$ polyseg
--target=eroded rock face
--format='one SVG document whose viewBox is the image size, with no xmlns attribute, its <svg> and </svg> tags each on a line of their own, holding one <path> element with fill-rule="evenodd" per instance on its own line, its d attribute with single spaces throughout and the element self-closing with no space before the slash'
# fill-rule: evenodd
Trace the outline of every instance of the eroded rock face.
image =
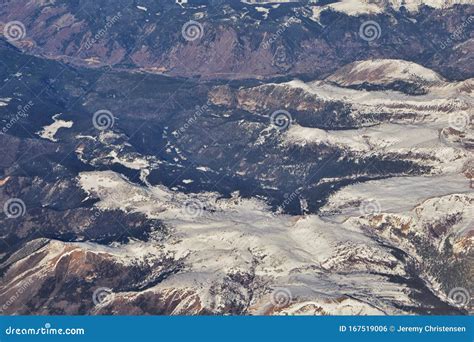
<svg viewBox="0 0 474 342">
<path fill-rule="evenodd" d="M 290 4 L 271 9 L 267 18 L 250 6 L 237 1 L 221 6 L 179 8 L 174 4 L 144 4 L 146 11 L 122 0 L 98 10 L 96 2 L 83 2 L 83 9 L 68 3 L 16 2 L 0 10 L 1 21 L 13 20 L 13 13 L 26 22 L 27 36 L 14 45 L 0 42 L 2 91 L 0 95 L 0 203 L 3 208 L 0 218 L 0 309 L 3 314 L 156 314 L 170 315 L 231 314 L 468 314 L 472 308 L 468 299 L 472 289 L 473 250 L 472 137 L 473 86 L 468 34 L 460 35 L 449 48 L 430 56 L 430 48 L 464 20 L 473 7 L 423 8 L 407 12 L 390 6 L 368 15 L 382 26 L 381 39 L 368 43 L 359 37 L 360 16 L 346 13 L 340 16 L 341 25 L 329 25 L 336 14 L 324 7 L 316 14 L 312 5 Z M 200 40 L 186 41 L 180 32 L 186 18 L 202 22 L 204 33 Z M 114 22 L 91 44 L 98 29 L 83 12 Z M 453 290 L 460 291 L 461 302 L 454 301 Z M 175 20 L 177 11 L 190 15 Z M 281 25 L 292 16 L 291 25 Z M 98 112 L 105 121 L 95 119 Z"/>
</svg>

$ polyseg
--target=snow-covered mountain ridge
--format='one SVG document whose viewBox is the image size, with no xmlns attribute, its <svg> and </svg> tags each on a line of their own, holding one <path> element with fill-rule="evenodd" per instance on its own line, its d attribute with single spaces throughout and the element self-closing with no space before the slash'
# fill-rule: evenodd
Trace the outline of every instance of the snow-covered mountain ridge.
<svg viewBox="0 0 474 342">
<path fill-rule="evenodd" d="M 472 256 L 474 196 L 469 181 L 472 176 L 472 79 L 451 83 L 431 70 L 402 60 L 371 60 L 351 63 L 322 80 L 228 85 L 210 85 L 208 90 L 192 89 L 206 95 L 206 105 L 185 115 L 181 125 L 171 126 L 180 119 L 173 110 L 173 120 L 166 120 L 159 135 L 152 131 L 153 139 L 162 138 L 161 155 L 139 144 L 149 138 L 144 133 L 135 141 L 120 125 L 99 133 L 83 129 L 78 117 L 63 119 L 75 123 L 54 132 L 47 144 L 56 150 L 66 139 L 74 139 L 72 154 L 85 166 L 73 178 L 73 185 L 63 181 L 45 189 L 48 195 L 41 199 L 43 208 L 55 205 L 55 193 L 77 188 L 81 212 L 72 217 L 59 211 L 76 234 L 75 239 L 34 238 L 4 260 L 0 298 L 7 298 L 29 283 L 19 303 L 8 307 L 6 313 L 22 313 L 33 307 L 36 313 L 151 314 L 423 314 L 468 313 L 469 303 L 458 306 L 449 296 L 450 290 L 460 287 L 471 290 L 469 260 Z M 58 300 L 46 306 L 41 302 L 45 289 L 52 284 L 58 288 Z M 95 224 L 105 217 L 111 230 L 94 240 Z M 94 303 L 92 289 L 106 289 L 107 299 Z M 87 221 L 80 215 L 90 209 L 95 214 Z M 129 236 L 125 239 L 113 238 L 117 231 Z M 6 187 L 15 187 L 15 180 L 5 179 Z M 202 141 L 206 131 L 213 139 Z M 151 114 L 145 122 L 154 122 Z M 26 225 L 18 232 L 27 233 Z M 76 303 L 65 308 L 62 303 Z"/>
</svg>

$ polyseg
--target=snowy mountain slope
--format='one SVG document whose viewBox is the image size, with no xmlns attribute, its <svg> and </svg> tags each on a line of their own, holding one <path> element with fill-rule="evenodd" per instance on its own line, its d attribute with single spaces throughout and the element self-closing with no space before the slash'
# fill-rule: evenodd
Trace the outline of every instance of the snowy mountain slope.
<svg viewBox="0 0 474 342">
<path fill-rule="evenodd" d="M 73 109 L 43 113 L 26 124 L 35 125 L 35 133 L 51 124 L 56 113 L 63 112 L 61 119 L 74 124 L 48 135 L 57 141 L 21 135 L 0 135 L 7 157 L 28 153 L 20 168 L 5 158 L 5 178 L 1 178 L 1 200 L 15 196 L 29 199 L 24 217 L 11 220 L 2 215 L 2 233 L 12 247 L 1 257 L 0 301 L 5 302 L 20 289 L 27 288 L 19 301 L 3 310 L 8 314 L 374 314 L 468 314 L 471 303 L 454 303 L 448 293 L 459 286 L 472 293 L 471 270 L 473 197 L 468 178 L 472 178 L 472 79 L 458 82 L 423 82 L 437 78 L 435 73 L 410 64 L 407 69 L 424 70 L 424 81 L 407 77 L 404 60 L 390 60 L 385 75 L 378 59 L 361 62 L 365 70 L 378 70 L 380 78 L 369 76 L 364 88 L 324 80 L 292 81 L 200 82 L 124 72 L 83 80 L 76 74 L 67 76 L 78 83 L 56 86 L 80 94 L 79 84 L 88 84 L 85 98 Z M 114 124 L 105 130 L 96 130 L 91 121 L 98 107 L 107 106 L 114 114 Z M 129 97 L 118 96 L 117 86 L 124 92 L 136 89 Z M 423 92 L 413 92 L 412 85 L 423 84 Z M 339 82 L 344 82 L 342 71 L 335 71 Z M 364 83 L 362 73 L 351 79 Z M 404 80 L 397 91 L 391 83 Z M 16 87 L 11 96 L 20 96 Z M 276 121 L 274 113 L 284 115 Z M 36 85 L 26 77 L 29 86 Z"/>
<path fill-rule="evenodd" d="M 173 237 L 163 245 L 163 253 L 183 263 L 185 270 L 164 280 L 158 285 L 147 290 L 145 294 L 137 293 L 119 293 L 103 310 L 120 310 L 120 298 L 133 302 L 149 292 L 176 296 L 176 289 L 192 293 L 200 308 L 219 312 L 230 305 L 236 306 L 236 295 L 239 299 L 237 307 L 250 307 L 251 311 L 280 313 L 297 311 L 303 313 L 317 312 L 330 314 L 355 313 L 377 314 L 399 312 L 393 305 L 410 306 L 415 304 L 401 293 L 412 289 L 389 285 L 390 281 L 382 277 L 375 281 L 369 273 L 373 273 L 406 277 L 403 263 L 392 255 L 390 251 L 364 236 L 359 226 L 360 218 L 349 220 L 343 226 L 309 216 L 298 218 L 272 215 L 263 203 L 243 200 L 218 200 L 213 194 L 203 194 L 199 197 L 177 196 L 163 188 L 142 189 L 129 183 L 118 175 L 110 173 L 86 173 L 81 176 L 81 184 L 92 196 L 102 198 L 98 205 L 102 210 L 118 208 L 128 211 L 137 211 L 162 220 L 173 229 Z M 269 298 L 273 287 L 284 288 L 291 293 L 291 302 L 282 307 L 275 307 Z M 252 279 L 250 284 L 231 281 L 232 293 L 220 293 L 218 297 L 211 297 L 212 289 L 220 285 L 229 289 L 228 280 L 234 274 L 246 275 Z M 196 212 L 187 210 L 188 201 L 199 201 L 203 206 Z M 391 288 L 391 292 L 377 292 L 381 290 L 367 288 L 367 284 L 377 283 L 386 291 Z M 416 214 L 431 220 L 436 216 L 416 209 Z M 438 208 L 434 211 L 439 215 L 450 215 L 444 208 Z M 462 211 L 473 207 L 471 195 L 471 204 L 465 203 Z M 308 276 L 307 269 L 312 269 L 315 274 L 314 279 Z M 391 210 L 397 212 L 405 208 L 391 206 Z M 346 285 L 347 276 L 352 278 L 350 288 Z M 339 290 L 332 295 L 330 289 L 335 287 Z M 371 198 L 380 199 L 381 195 L 372 194 Z M 121 247 L 117 246 L 114 253 L 120 254 Z M 383 190 L 388 198 L 397 198 Z M 345 299 L 337 299 L 342 291 Z M 344 306 L 333 305 L 342 300 Z M 402 247 L 405 242 L 400 241 L 397 246 Z M 421 194 L 415 189 L 411 189 L 414 194 Z M 366 293 L 363 298 L 358 298 L 362 292 Z M 344 278 L 338 280 L 342 271 Z M 247 293 L 252 288 L 252 297 Z M 463 253 L 470 251 L 464 248 Z M 144 250 L 148 250 L 145 243 Z"/>
<path fill-rule="evenodd" d="M 413 83 L 422 86 L 429 86 L 444 83 L 443 78 L 438 74 L 427 68 L 421 66 L 415 63 L 401 60 L 389 59 L 382 59 L 380 60 L 370 60 L 355 62 L 348 65 L 340 69 L 325 79 L 341 86 L 356 86 L 364 83 L 372 85 L 387 85 L 394 82 L 400 82 Z"/>
<path fill-rule="evenodd" d="M 272 83 L 250 88 L 243 88 L 233 94 L 224 95 L 227 91 L 222 88 L 216 88 L 215 96 L 226 100 L 221 104 L 230 105 L 234 100 L 241 109 L 263 111 L 267 108 L 280 106 L 288 110 L 317 112 L 322 110 L 330 104 L 339 104 L 351 107 L 351 115 L 359 126 L 358 120 L 362 121 L 364 114 L 384 114 L 384 120 L 398 120 L 406 117 L 405 121 L 435 121 L 445 124 L 449 119 L 449 115 L 453 113 L 459 115 L 471 115 L 473 85 L 472 80 L 451 83 L 443 82 L 439 76 L 432 72 L 426 70 L 425 75 L 419 73 L 415 76 L 409 71 L 415 66 L 411 63 L 408 69 L 405 61 L 384 61 L 374 60 L 360 63 L 343 68 L 344 72 L 336 73 L 328 78 L 329 82 L 320 81 L 306 82 L 295 80 L 284 83 Z M 390 88 L 390 84 L 397 81 L 414 81 L 420 86 L 426 87 L 426 94 L 414 94 L 402 87 L 397 92 Z M 379 89 L 352 89 L 339 87 L 331 82 L 339 82 L 343 86 L 358 85 L 357 74 L 360 69 L 362 73 L 359 77 L 367 79 L 362 83 L 384 86 Z M 368 75 L 364 70 L 374 71 L 374 76 Z M 381 75 L 379 65 L 384 65 Z M 363 69 L 358 68 L 363 65 Z M 386 69 L 387 64 L 390 68 Z"/>
<path fill-rule="evenodd" d="M 326 5 L 313 7 L 313 19 L 318 21 L 322 11 L 330 10 L 347 14 L 352 16 L 371 15 L 384 13 L 388 9 L 399 11 L 404 8 L 413 13 L 417 12 L 424 6 L 439 9 L 447 9 L 458 4 L 472 4 L 471 0 L 340 0 Z"/>
<path fill-rule="evenodd" d="M 364 158 L 373 155 L 396 156 L 400 158 L 411 160 L 422 165 L 431 166 L 433 173 L 452 171 L 459 171 L 473 156 L 467 152 L 460 150 L 453 146 L 443 143 L 439 138 L 439 130 L 442 126 L 432 127 L 428 125 L 418 126 L 414 125 L 384 124 L 379 126 L 347 131 L 327 131 L 315 128 L 302 127 L 295 125 L 289 128 L 284 143 L 289 145 L 296 144 L 300 146 L 323 145 L 338 147 L 356 156 Z"/>
<path fill-rule="evenodd" d="M 404 293 L 410 289 L 403 286 L 391 286 L 388 275 L 407 276 L 402 262 L 393 256 L 389 249 L 380 246 L 355 229 L 350 230 L 325 222 L 314 216 L 302 217 L 274 216 L 260 203 L 253 201 L 241 201 L 237 204 L 226 200 L 218 200 L 210 194 L 201 197 L 204 207 L 202 217 L 186 210 L 186 202 L 193 199 L 183 195 L 183 203 L 164 188 L 143 189 L 131 184 L 111 171 L 81 174 L 81 183 L 92 196 L 102 198 L 98 205 L 103 210 L 117 208 L 129 211 L 138 211 L 162 220 L 173 230 L 172 238 L 164 241 L 161 253 L 183 264 L 183 270 L 141 293 L 116 293 L 108 306 L 112 311 L 119 307 L 121 298 L 128 298 L 133 304 L 134 298 L 144 296 L 147 292 L 172 293 L 172 289 L 185 289 L 197 295 L 201 306 L 218 313 L 230 305 L 236 294 L 240 296 L 239 306 L 255 312 L 282 311 L 283 307 L 275 308 L 271 301 L 272 288 L 283 287 L 291 292 L 292 301 L 285 306 L 285 310 L 293 310 L 294 306 L 310 301 L 330 314 L 363 312 L 367 314 L 398 313 L 397 306 L 411 306 L 416 304 Z M 251 282 L 244 285 L 233 279 L 233 294 L 220 293 L 211 307 L 206 307 L 213 288 L 219 285 L 223 286 L 232 276 L 237 274 L 250 276 Z M 129 246 L 120 246 L 98 249 L 92 245 L 79 244 L 76 248 L 119 260 L 125 258 Z M 153 251 L 152 247 L 142 243 L 140 254 L 146 255 L 145 251 Z M 366 284 L 378 284 L 374 289 Z M 307 270 L 312 270 L 313 276 L 308 275 Z M 251 288 L 252 296 L 247 296 Z"/>
<path fill-rule="evenodd" d="M 326 206 L 322 208 L 321 212 L 337 212 L 346 217 L 359 214 L 359 209 L 356 207 L 350 207 L 349 204 L 355 201 L 361 202 L 367 199 L 376 199 L 380 210 L 386 212 L 397 213 L 411 210 L 422 201 L 429 198 L 441 197 L 453 194 L 464 194 L 467 196 L 472 192 L 469 186 L 469 182 L 463 175 L 457 174 L 449 174 L 440 176 L 397 177 L 381 180 L 371 181 L 348 186 L 331 196 Z"/>
<path fill-rule="evenodd" d="M 309 152 L 313 146 L 323 146 L 343 151 L 344 157 L 356 160 L 377 156 L 409 161 L 419 165 L 429 167 L 433 174 L 459 172 L 472 157 L 471 151 L 462 146 L 470 146 L 472 139 L 472 108 L 474 104 L 472 96 L 472 79 L 461 82 L 446 82 L 432 71 L 404 61 L 388 60 L 370 60 L 343 68 L 325 81 L 304 82 L 299 80 L 293 80 L 288 82 L 266 84 L 259 86 L 234 90 L 217 86 L 211 93 L 211 101 L 220 106 L 236 106 L 255 115 L 267 116 L 283 108 L 287 113 L 287 128 L 281 132 L 281 145 L 289 149 L 296 146 Z M 412 74 L 409 70 L 421 69 L 425 73 L 417 72 L 416 82 L 421 82 L 426 89 L 426 94 L 417 95 L 391 89 L 386 90 L 352 89 L 346 87 L 360 77 L 366 83 L 378 84 L 383 87 L 396 81 L 411 81 Z M 335 82 L 339 82 L 343 86 L 338 86 Z"/>
</svg>

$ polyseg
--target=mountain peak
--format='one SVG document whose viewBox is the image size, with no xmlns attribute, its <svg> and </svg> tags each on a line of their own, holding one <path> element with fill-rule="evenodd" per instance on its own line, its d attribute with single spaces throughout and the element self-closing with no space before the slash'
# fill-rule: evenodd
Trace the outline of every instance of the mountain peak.
<svg viewBox="0 0 474 342">
<path fill-rule="evenodd" d="M 437 84 L 445 80 L 437 73 L 416 63 L 397 59 L 370 59 L 372 60 L 357 61 L 349 64 L 341 68 L 326 79 L 329 81 L 345 87 L 352 87 L 367 84 L 378 86 L 386 86 L 396 82 L 400 82 L 422 86 L 427 86 Z"/>
</svg>

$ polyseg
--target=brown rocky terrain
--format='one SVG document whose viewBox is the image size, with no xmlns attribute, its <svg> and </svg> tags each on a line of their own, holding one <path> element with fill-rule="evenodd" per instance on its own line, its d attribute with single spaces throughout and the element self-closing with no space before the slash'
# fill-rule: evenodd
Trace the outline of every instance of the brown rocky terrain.
<svg viewBox="0 0 474 342">
<path fill-rule="evenodd" d="M 113 5 L 104 6 L 94 1 L 82 1 L 80 5 L 64 1 L 29 0 L 11 1 L 3 0 L 0 9 L 0 22 L 19 21 L 25 25 L 25 37 L 13 43 L 25 52 L 82 66 L 97 67 L 108 65 L 120 68 L 182 76 L 201 76 L 207 78 L 240 79 L 288 76 L 322 77 L 351 62 L 373 58 L 397 58 L 415 62 L 438 72 L 450 79 L 460 79 L 474 76 L 472 25 L 473 7 L 460 4 L 443 10 L 424 7 L 417 12 L 398 11 L 386 7 L 381 13 L 371 17 L 381 27 L 380 39 L 368 42 L 360 38 L 359 29 L 368 16 L 357 17 L 329 10 L 323 11 L 317 19 L 313 14 L 316 4 L 284 3 L 265 18 L 252 6 L 233 0 L 214 6 L 193 6 L 193 0 L 183 7 L 171 2 L 140 1 L 140 5 L 148 10 L 140 10 L 132 0 L 115 1 Z M 182 27 L 190 19 L 200 23 L 202 31 L 201 38 L 188 42 L 182 35 Z"/>
</svg>

